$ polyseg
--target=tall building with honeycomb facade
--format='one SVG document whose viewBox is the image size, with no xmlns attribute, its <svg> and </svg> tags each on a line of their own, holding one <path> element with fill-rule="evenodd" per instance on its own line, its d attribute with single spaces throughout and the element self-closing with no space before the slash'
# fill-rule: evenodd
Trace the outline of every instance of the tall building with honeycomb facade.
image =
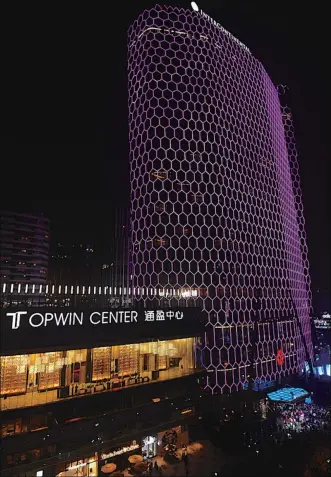
<svg viewBox="0 0 331 477">
<path fill-rule="evenodd" d="M 132 247 L 132 287 L 150 287 L 152 294 L 138 297 L 147 306 L 166 306 L 188 300 L 202 307 L 207 316 L 205 339 L 203 346 L 204 365 L 208 372 L 208 387 L 213 391 L 230 392 L 244 388 L 248 382 L 267 382 L 302 371 L 312 352 L 309 323 L 309 291 L 307 255 L 302 253 L 303 236 L 296 206 L 296 190 L 293 186 L 282 115 L 277 90 L 261 64 L 243 44 L 203 12 L 185 10 L 175 7 L 157 6 L 141 14 L 129 30 L 128 57 Z M 155 288 L 176 290 L 173 294 L 157 298 L 152 295 Z"/>
</svg>

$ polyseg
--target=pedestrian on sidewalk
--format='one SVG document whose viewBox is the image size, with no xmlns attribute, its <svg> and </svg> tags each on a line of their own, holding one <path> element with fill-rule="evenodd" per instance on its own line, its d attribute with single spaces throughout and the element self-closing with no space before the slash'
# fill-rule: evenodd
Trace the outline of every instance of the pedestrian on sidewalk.
<svg viewBox="0 0 331 477">
<path fill-rule="evenodd" d="M 151 477 L 153 472 L 153 462 L 150 462 L 149 466 L 148 467 L 149 476 Z"/>
</svg>

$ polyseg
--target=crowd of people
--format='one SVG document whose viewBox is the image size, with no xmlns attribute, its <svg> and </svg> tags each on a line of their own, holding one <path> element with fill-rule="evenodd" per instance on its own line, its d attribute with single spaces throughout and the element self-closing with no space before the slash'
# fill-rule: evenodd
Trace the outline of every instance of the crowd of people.
<svg viewBox="0 0 331 477">
<path fill-rule="evenodd" d="M 309 404 L 305 403 L 295 404 L 296 405 L 284 404 L 279 405 L 279 414 L 277 420 L 277 425 L 278 431 L 290 433 L 317 431 L 330 429 L 331 412 L 330 409 L 313 403 Z"/>
</svg>

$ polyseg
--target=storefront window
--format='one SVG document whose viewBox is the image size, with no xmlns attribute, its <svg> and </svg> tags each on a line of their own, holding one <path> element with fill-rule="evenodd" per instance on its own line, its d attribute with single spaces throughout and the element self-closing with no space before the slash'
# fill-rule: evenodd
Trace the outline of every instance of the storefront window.
<svg viewBox="0 0 331 477">
<path fill-rule="evenodd" d="M 111 375 L 111 347 L 102 347 L 100 348 L 94 348 L 92 351 L 92 381 L 96 381 L 105 379 L 109 379 Z"/>
<path fill-rule="evenodd" d="M 157 454 L 157 444 L 158 446 L 157 437 L 155 436 L 148 436 L 142 440 L 142 454 L 145 460 L 146 459 L 150 459 L 156 456 Z"/>
<path fill-rule="evenodd" d="M 171 379 L 187 375 L 195 371 L 195 358 L 194 349 L 196 338 L 188 338 L 104 347 L 97 348 L 1 357 L 0 369 L 1 377 L 1 394 L 0 403 L 2 410 L 41 405 L 79 395 L 85 395 L 114 390 L 120 388 L 145 384 L 151 382 Z M 3 432 L 10 434 L 14 432 L 9 430 Z"/>
<path fill-rule="evenodd" d="M 36 375 L 35 383 L 38 387 L 39 392 L 40 391 L 57 388 L 60 386 L 60 370 L 62 366 L 62 352 L 56 352 L 50 353 L 39 354 L 36 359 L 34 369 L 35 377 Z M 29 371 L 29 376 L 32 377 L 34 373 Z"/>
<path fill-rule="evenodd" d="M 34 462 L 44 458 L 48 458 L 55 454 L 56 450 L 56 446 L 47 446 L 47 447 L 30 450 L 28 452 L 12 454 L 7 456 L 7 460 L 6 462 L 8 467 L 16 465 L 26 464 Z"/>
<path fill-rule="evenodd" d="M 15 420 L 2 421 L 1 430 L 1 436 L 4 437 L 22 433 L 22 419 L 17 419 Z"/>
<path fill-rule="evenodd" d="M 0 358 L 0 369 L 1 377 L 0 382 L 1 396 L 25 393 L 26 391 L 27 371 L 28 359 L 28 355 L 21 355 L 17 356 L 6 356 Z"/>
<path fill-rule="evenodd" d="M 98 459 L 96 453 L 94 456 L 76 461 L 68 463 L 66 463 L 66 468 L 63 472 L 58 473 L 56 477 L 98 477 Z"/>
</svg>

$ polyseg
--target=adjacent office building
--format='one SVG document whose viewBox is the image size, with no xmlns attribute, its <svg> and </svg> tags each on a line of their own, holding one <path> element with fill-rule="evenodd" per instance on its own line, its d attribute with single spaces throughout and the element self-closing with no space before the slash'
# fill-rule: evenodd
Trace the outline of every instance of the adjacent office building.
<svg viewBox="0 0 331 477">
<path fill-rule="evenodd" d="M 47 279 L 49 254 L 50 234 L 50 221 L 45 216 L 10 212 L 8 211 L 1 211 L 0 218 L 1 222 L 0 233 L 0 277 L 2 283 L 16 283 L 24 285 L 31 283 L 38 284 L 46 283 Z"/>
<path fill-rule="evenodd" d="M 132 282 L 134 287 L 173 288 L 178 292 L 175 297 L 166 297 L 169 303 L 178 303 L 189 289 L 195 289 L 199 300 L 208 316 L 204 354 L 204 365 L 209 373 L 209 388 L 213 391 L 229 392 L 242 389 L 250 379 L 270 381 L 302 371 L 312 355 L 309 315 L 310 301 L 307 253 L 303 229 L 302 208 L 298 207 L 299 187 L 297 172 L 293 173 L 293 157 L 289 156 L 278 92 L 262 65 L 241 42 L 203 12 L 157 6 L 140 15 L 130 29 L 128 43 L 129 121 L 131 158 Z M 145 303 L 162 303 L 166 301 L 146 295 L 138 298 Z"/>
</svg>

